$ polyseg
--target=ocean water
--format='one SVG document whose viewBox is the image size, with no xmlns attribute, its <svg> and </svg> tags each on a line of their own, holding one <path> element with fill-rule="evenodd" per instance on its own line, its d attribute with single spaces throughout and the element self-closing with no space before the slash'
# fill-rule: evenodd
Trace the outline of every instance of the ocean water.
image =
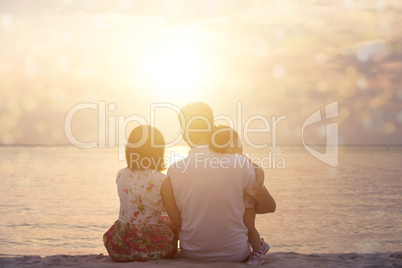
<svg viewBox="0 0 402 268">
<path fill-rule="evenodd" d="M 303 147 L 291 146 L 273 149 L 257 150 L 248 150 L 250 157 L 265 158 L 265 184 L 277 202 L 276 213 L 257 216 L 256 226 L 262 236 L 271 246 L 271 252 L 329 253 L 342 252 L 384 252 L 400 250 L 402 245 L 402 146 L 354 147 L 339 147 L 339 165 L 335 168 L 326 165 L 309 154 Z M 117 149 L 81 149 L 65 146 L 1 146 L 0 151 L 0 254 L 48 255 L 59 254 L 93 254 L 106 253 L 102 240 L 102 235 L 118 217 L 119 204 L 115 181 L 116 172 L 125 165 L 125 161 L 118 161 Z M 176 147 L 165 152 L 169 157 L 172 150 L 181 155 L 186 155 L 188 148 Z"/>
</svg>

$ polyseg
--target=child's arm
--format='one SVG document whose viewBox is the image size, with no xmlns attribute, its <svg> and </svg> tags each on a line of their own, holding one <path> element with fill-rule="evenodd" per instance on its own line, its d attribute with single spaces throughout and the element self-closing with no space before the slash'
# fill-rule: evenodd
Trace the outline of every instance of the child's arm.
<svg viewBox="0 0 402 268">
<path fill-rule="evenodd" d="M 263 169 L 261 167 L 254 163 L 249 159 L 249 160 L 253 167 L 255 171 L 256 177 L 256 183 L 254 187 L 252 188 L 255 192 L 255 197 L 257 200 L 258 201 L 260 199 L 263 185 L 264 184 L 265 176 Z"/>
</svg>

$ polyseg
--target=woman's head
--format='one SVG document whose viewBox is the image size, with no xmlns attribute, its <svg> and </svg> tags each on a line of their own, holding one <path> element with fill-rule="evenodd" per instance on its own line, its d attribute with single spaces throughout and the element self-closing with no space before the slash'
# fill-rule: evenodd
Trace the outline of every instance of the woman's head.
<svg viewBox="0 0 402 268">
<path fill-rule="evenodd" d="M 135 128 L 131 133 L 128 139 L 126 147 L 126 159 L 127 165 L 132 171 L 137 170 L 152 169 L 162 171 L 166 169 L 166 166 L 164 160 L 164 156 L 165 142 L 163 136 L 159 130 L 153 127 L 146 125 L 142 125 Z"/>
<path fill-rule="evenodd" d="M 209 146 L 210 146 L 211 150 L 222 153 L 237 153 L 242 154 L 242 147 L 239 138 L 238 133 L 233 129 L 228 126 L 218 125 L 220 126 L 214 126 L 213 129 Z"/>
</svg>

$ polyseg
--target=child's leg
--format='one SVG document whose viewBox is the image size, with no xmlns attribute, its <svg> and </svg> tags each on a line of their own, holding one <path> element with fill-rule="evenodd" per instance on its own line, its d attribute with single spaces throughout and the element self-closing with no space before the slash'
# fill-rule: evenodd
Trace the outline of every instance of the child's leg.
<svg viewBox="0 0 402 268">
<path fill-rule="evenodd" d="M 249 240 L 253 250 L 255 251 L 257 250 L 261 251 L 261 241 L 260 236 L 256 228 L 255 227 L 255 219 L 256 215 L 254 206 L 251 208 L 247 208 L 245 209 L 244 220 L 245 226 L 247 227 L 248 231 Z"/>
</svg>

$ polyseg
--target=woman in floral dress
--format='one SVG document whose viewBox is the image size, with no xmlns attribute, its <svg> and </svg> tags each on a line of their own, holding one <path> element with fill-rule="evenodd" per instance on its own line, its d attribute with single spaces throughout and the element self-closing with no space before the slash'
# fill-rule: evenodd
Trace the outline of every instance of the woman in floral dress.
<svg viewBox="0 0 402 268">
<path fill-rule="evenodd" d="M 104 244 L 111 258 L 116 262 L 139 261 L 146 261 L 150 259 L 165 258 L 169 258 L 173 257 L 177 250 L 177 233 L 174 225 L 167 216 L 161 216 L 163 205 L 160 190 L 162 183 L 167 176 L 160 172 L 165 169 L 165 164 L 163 160 L 164 154 L 164 139 L 160 131 L 152 127 L 143 125 L 136 128 L 131 132 L 126 149 L 126 155 L 127 167 L 118 171 L 116 180 L 120 202 L 120 209 L 119 218 L 103 236 Z M 151 131 L 153 136 L 151 145 Z"/>
</svg>

